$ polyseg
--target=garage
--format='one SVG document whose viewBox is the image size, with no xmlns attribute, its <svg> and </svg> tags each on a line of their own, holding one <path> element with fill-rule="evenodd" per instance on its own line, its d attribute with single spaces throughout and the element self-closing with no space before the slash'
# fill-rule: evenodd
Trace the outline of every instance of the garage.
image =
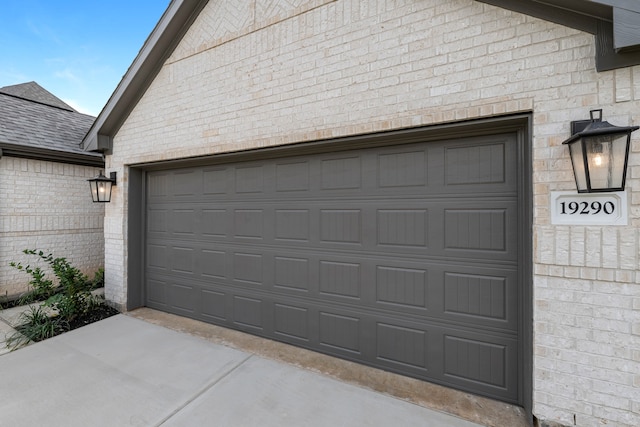
<svg viewBox="0 0 640 427">
<path fill-rule="evenodd" d="M 521 137 L 515 132 L 441 139 L 420 139 L 420 133 L 392 136 L 360 138 L 355 141 L 312 144 L 281 150 L 263 150 L 147 169 L 144 174 L 144 306 L 263 336 L 375 367 L 513 403 L 521 403 L 523 374 L 522 314 L 526 296 L 521 250 L 524 236 L 522 182 L 523 152 Z"/>
</svg>

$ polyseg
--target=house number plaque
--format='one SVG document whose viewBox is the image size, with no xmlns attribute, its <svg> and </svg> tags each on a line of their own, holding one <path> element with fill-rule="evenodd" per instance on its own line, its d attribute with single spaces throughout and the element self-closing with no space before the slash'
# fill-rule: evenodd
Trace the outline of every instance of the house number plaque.
<svg viewBox="0 0 640 427">
<path fill-rule="evenodd" d="M 598 193 L 587 193 L 579 194 L 575 192 L 551 192 L 551 220 L 552 224 L 574 225 L 628 225 L 628 205 L 626 192 Z"/>
</svg>

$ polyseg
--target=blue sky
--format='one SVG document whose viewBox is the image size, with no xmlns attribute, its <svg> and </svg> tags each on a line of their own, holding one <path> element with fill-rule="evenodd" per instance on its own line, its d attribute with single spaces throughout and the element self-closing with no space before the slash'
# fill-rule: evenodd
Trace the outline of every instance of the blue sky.
<svg viewBox="0 0 640 427">
<path fill-rule="evenodd" d="M 0 0 L 0 87 L 33 81 L 81 112 L 97 116 L 169 4 L 170 0 Z"/>
</svg>

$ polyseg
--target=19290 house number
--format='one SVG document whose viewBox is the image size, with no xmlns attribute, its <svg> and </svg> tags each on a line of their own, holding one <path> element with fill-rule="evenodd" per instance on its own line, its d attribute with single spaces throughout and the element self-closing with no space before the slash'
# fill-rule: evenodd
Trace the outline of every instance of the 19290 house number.
<svg viewBox="0 0 640 427">
<path fill-rule="evenodd" d="M 608 215 L 614 214 L 615 210 L 615 204 L 611 201 L 602 202 L 598 201 L 589 202 L 585 201 L 579 202 L 574 201 L 570 202 L 560 202 L 561 210 L 562 215 L 568 214 L 573 215 L 577 214 L 582 215 L 597 215 L 602 212 Z"/>
<path fill-rule="evenodd" d="M 628 225 L 628 211 L 627 192 L 597 193 L 553 192 L 551 194 L 551 224 L 581 225 Z"/>
</svg>

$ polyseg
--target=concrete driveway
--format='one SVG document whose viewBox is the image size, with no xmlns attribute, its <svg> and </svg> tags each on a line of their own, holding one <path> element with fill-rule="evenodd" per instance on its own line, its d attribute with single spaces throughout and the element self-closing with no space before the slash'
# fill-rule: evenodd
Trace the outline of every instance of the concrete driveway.
<svg viewBox="0 0 640 427">
<path fill-rule="evenodd" d="M 285 363 L 275 361 L 169 329 L 125 315 L 119 315 L 4 355 L 0 359 L 0 426 L 178 426 L 427 426 L 476 427 L 480 425 Z"/>
</svg>

